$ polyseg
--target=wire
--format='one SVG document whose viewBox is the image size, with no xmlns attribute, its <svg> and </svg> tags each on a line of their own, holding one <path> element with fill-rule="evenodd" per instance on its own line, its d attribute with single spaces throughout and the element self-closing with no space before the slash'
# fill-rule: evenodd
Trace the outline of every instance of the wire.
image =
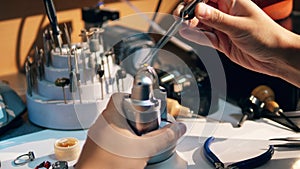
<svg viewBox="0 0 300 169">
<path fill-rule="evenodd" d="M 157 15 L 157 14 L 159 11 L 162 1 L 163 0 L 159 0 L 155 10 L 155 12 L 153 16 L 152 21 L 155 22 Z M 152 27 L 150 24 L 148 31 L 148 32 L 152 32 Z"/>
</svg>

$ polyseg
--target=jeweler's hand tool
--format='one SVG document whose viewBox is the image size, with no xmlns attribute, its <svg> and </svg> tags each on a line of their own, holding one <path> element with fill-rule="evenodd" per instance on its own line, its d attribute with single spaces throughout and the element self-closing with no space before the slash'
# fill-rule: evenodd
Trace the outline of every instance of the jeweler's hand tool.
<svg viewBox="0 0 300 169">
<path fill-rule="evenodd" d="M 27 94 L 31 96 L 32 96 L 33 88 L 32 72 L 32 64 L 29 58 L 29 56 L 26 58 L 25 65 L 26 78 L 27 84 Z"/>
<path fill-rule="evenodd" d="M 77 84 L 77 77 L 75 72 L 75 68 L 74 70 L 73 68 L 69 75 L 70 83 L 69 87 L 70 91 L 70 93 L 72 94 L 72 98 L 74 105 L 75 103 L 75 99 L 77 98 L 75 98 L 77 90 L 78 85 Z"/>
<path fill-rule="evenodd" d="M 121 68 L 122 69 L 117 70 L 116 77 L 117 89 L 119 93 L 120 91 L 119 81 L 121 78 L 122 87 L 122 91 L 124 91 L 124 80 L 126 77 L 126 71 L 125 70 Z"/>
<path fill-rule="evenodd" d="M 252 169 L 261 166 L 267 162 L 271 159 L 274 153 L 274 146 L 270 145 L 268 150 L 259 156 L 248 159 L 225 166 L 223 162 L 211 151 L 210 146 L 212 142 L 213 142 L 215 138 L 213 137 L 209 137 L 205 142 L 204 144 L 203 151 L 205 158 L 217 169 Z"/>
<path fill-rule="evenodd" d="M 77 85 L 80 103 L 82 103 L 82 99 L 81 92 L 82 94 L 81 87 L 81 79 L 79 69 L 78 53 L 77 49 L 75 47 L 74 52 L 74 60 L 75 68 L 75 72 L 77 79 Z"/>
<path fill-rule="evenodd" d="M 68 28 L 66 24 L 64 24 L 64 32 L 67 43 L 69 50 L 73 49 L 72 48 L 70 34 Z"/>
<path fill-rule="evenodd" d="M 65 86 L 70 84 L 70 80 L 67 78 L 58 78 L 57 80 L 56 78 L 55 85 L 58 86 L 62 87 L 64 99 L 64 103 L 67 104 L 66 97 L 65 89 L 64 88 Z"/>
<path fill-rule="evenodd" d="M 44 62 L 45 58 L 44 52 L 43 49 L 40 49 L 39 52 L 39 57 L 38 66 L 40 74 L 39 73 L 40 76 L 39 77 L 40 79 L 44 79 L 45 74 L 45 70 L 44 72 L 45 69 L 44 66 L 45 66 L 43 62 Z"/>
<path fill-rule="evenodd" d="M 174 118 L 167 115 L 166 108 L 166 103 L 167 93 L 163 88 L 159 86 L 158 80 L 158 76 L 154 68 L 149 66 L 145 64 L 144 66 L 139 69 L 134 78 L 134 80 L 131 94 L 123 97 L 121 107 L 129 125 L 136 135 L 140 136 L 158 129 L 162 128 L 171 123 L 176 122 Z M 170 158 L 174 152 L 176 147 L 174 144 L 170 144 L 167 149 L 160 150 L 158 154 L 156 154 L 148 160 L 148 164 L 156 164 L 160 162 L 164 161 Z"/>
<path fill-rule="evenodd" d="M 100 85 L 101 89 L 101 99 L 103 100 L 104 99 L 104 95 L 103 82 L 103 77 L 105 72 L 101 65 L 102 64 L 98 64 L 96 70 L 97 68 L 96 73 L 98 74 L 99 78 Z"/>
<path fill-rule="evenodd" d="M 285 137 L 283 138 L 275 138 L 269 139 L 272 141 L 296 141 L 300 142 L 300 137 Z"/>
<path fill-rule="evenodd" d="M 282 109 L 280 108 L 278 103 L 276 102 L 275 101 L 275 95 L 273 90 L 269 87 L 264 85 L 260 85 L 253 90 L 251 94 L 265 104 L 264 106 L 264 110 L 265 109 L 279 117 L 281 117 L 287 121 L 290 125 L 290 128 L 294 130 L 294 131 L 298 131 L 300 130 L 298 126 L 290 119 L 284 114 Z"/>
<path fill-rule="evenodd" d="M 144 66 L 139 70 L 135 76 L 131 94 L 129 98 L 124 98 L 123 103 L 123 107 L 124 113 L 128 120 L 129 124 L 136 134 L 140 136 L 143 134 L 150 132 L 159 128 L 161 120 L 161 101 L 156 95 L 155 88 L 157 80 L 156 75 L 154 68 L 148 66 Z"/>
<path fill-rule="evenodd" d="M 261 112 L 263 111 L 264 105 L 265 105 L 263 101 L 261 101 L 256 97 L 252 95 L 250 97 L 243 101 L 240 105 L 243 115 L 239 122 L 238 121 L 237 127 L 241 127 L 245 121 L 251 119 L 249 120 L 257 119 L 261 118 Z"/>
<path fill-rule="evenodd" d="M 57 20 L 56 11 L 52 0 L 44 0 L 44 3 L 47 15 L 52 28 L 53 33 L 55 36 L 56 41 L 57 41 L 58 46 L 60 50 L 60 53 L 62 53 L 62 45 L 63 41 L 62 43 L 61 33 L 60 29 L 59 29 Z"/>
<path fill-rule="evenodd" d="M 46 66 L 49 67 L 51 63 L 51 41 L 50 36 L 47 29 L 46 29 L 44 33 L 43 32 L 43 37 L 44 51 L 46 62 Z"/>
<path fill-rule="evenodd" d="M 177 100 L 169 98 L 166 99 L 167 103 L 167 112 L 171 115 L 176 118 L 176 117 L 180 116 L 181 117 L 191 117 L 200 118 L 200 116 L 196 114 L 194 114 L 192 110 L 191 110 L 187 107 L 180 105 Z"/>
<path fill-rule="evenodd" d="M 272 142 L 276 141 L 275 142 L 277 143 L 273 144 L 271 144 L 275 147 L 279 147 L 294 148 L 300 148 L 300 137 L 286 137 L 282 138 L 273 138 L 268 140 Z M 281 142 L 281 141 L 285 143 L 278 143 L 279 141 Z"/>
<path fill-rule="evenodd" d="M 107 68 L 108 71 L 109 85 L 113 85 L 114 82 L 114 78 L 112 78 L 111 73 L 111 69 L 110 71 L 111 68 L 109 60 L 109 56 L 110 58 L 112 56 L 112 52 L 110 51 L 109 51 L 105 53 Z"/>
<path fill-rule="evenodd" d="M 143 60 L 142 64 L 148 63 L 151 59 L 153 57 L 157 54 L 158 50 L 162 48 L 169 40 L 169 39 L 177 33 L 182 23 L 186 20 L 190 20 L 194 18 L 195 16 L 194 12 L 195 8 L 198 3 L 203 2 L 203 0 L 193 0 L 193 1 L 185 6 L 180 13 L 180 15 L 170 27 L 160 40 L 158 41 L 154 47 Z"/>
</svg>

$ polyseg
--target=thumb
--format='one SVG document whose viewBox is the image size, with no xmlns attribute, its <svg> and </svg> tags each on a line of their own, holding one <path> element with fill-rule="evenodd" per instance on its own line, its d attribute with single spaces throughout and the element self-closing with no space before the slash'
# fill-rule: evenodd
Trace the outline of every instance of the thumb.
<svg viewBox="0 0 300 169">
<path fill-rule="evenodd" d="M 200 21 L 206 25 L 223 32 L 230 32 L 236 25 L 234 21 L 235 20 L 233 16 L 227 14 L 211 6 L 204 3 L 199 3 L 195 9 L 195 15 Z"/>
</svg>

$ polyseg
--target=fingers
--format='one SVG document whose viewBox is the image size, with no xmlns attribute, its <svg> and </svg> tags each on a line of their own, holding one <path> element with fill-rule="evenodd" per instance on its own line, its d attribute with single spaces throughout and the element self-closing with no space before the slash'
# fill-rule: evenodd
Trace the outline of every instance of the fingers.
<svg viewBox="0 0 300 169">
<path fill-rule="evenodd" d="M 210 47 L 217 48 L 218 50 L 218 39 L 214 33 L 204 30 L 199 30 L 187 28 L 188 29 L 183 29 L 179 32 L 181 36 L 182 36 L 187 39 L 191 41 L 199 44 L 202 45 Z"/>
<path fill-rule="evenodd" d="M 188 21 L 187 20 L 189 27 L 195 28 L 194 27 L 198 26 L 199 22 L 200 22 L 215 29 L 226 32 L 230 32 L 235 25 L 234 17 L 223 12 L 205 3 L 201 2 L 200 4 L 199 2 L 195 9 L 195 18 L 192 19 Z M 184 7 L 187 2 L 188 4 L 190 0 L 187 0 L 183 3 L 179 4 L 173 13 L 174 15 L 179 16 L 181 11 Z"/>
<path fill-rule="evenodd" d="M 196 6 L 195 10 L 195 14 L 196 18 L 200 20 L 203 23 L 215 29 L 225 32 L 230 32 L 236 25 L 235 26 L 236 23 L 234 17 L 223 12 L 211 6 L 204 3 L 200 3 Z"/>
<path fill-rule="evenodd" d="M 211 0 L 206 3 L 198 3 L 195 9 L 195 17 L 191 20 L 187 21 L 190 27 L 196 27 L 201 23 L 206 25 L 212 28 L 233 36 L 239 34 L 239 30 L 243 30 L 249 28 L 249 22 L 255 22 L 265 15 L 252 1 L 234 0 Z M 179 16 L 180 12 L 184 7 L 186 3 L 191 3 L 187 0 L 185 2 L 180 4 L 174 11 L 174 15 Z"/>
<path fill-rule="evenodd" d="M 185 134 L 186 130 L 186 126 L 182 123 L 180 123 L 176 122 L 168 125 L 159 130 L 153 131 L 142 136 L 144 138 L 147 140 L 147 139 L 151 139 L 152 143 L 153 144 L 147 144 L 149 153 L 151 155 L 155 155 L 166 152 L 167 151 L 175 147 L 178 140 L 181 137 Z"/>
<path fill-rule="evenodd" d="M 183 123 L 175 122 L 177 123 L 172 123 L 167 125 L 161 129 L 153 131 L 142 136 L 145 137 L 151 137 L 159 135 L 162 133 L 163 133 L 166 139 L 166 140 L 170 140 L 168 142 L 179 139 L 186 131 L 186 127 Z"/>
<path fill-rule="evenodd" d="M 125 129 L 119 128 L 114 124 L 109 123 L 103 116 L 99 116 L 99 117 L 92 127 L 89 130 L 88 135 L 93 141 L 96 145 L 102 148 L 111 153 L 121 156 L 131 158 L 148 158 L 169 150 L 175 147 L 178 139 L 186 132 L 186 128 L 184 124 L 180 123 L 173 123 L 164 127 L 163 128 L 149 133 L 142 136 L 138 136 Z M 118 140 L 118 145 L 117 143 L 111 140 Z"/>
<path fill-rule="evenodd" d="M 178 16 L 179 16 L 179 15 L 181 11 L 185 6 L 185 2 L 184 4 L 183 2 L 179 4 L 173 12 L 173 15 Z"/>
<path fill-rule="evenodd" d="M 180 16 L 181 11 L 182 11 L 186 4 L 183 2 L 182 3 L 181 2 L 173 12 L 173 15 L 178 16 L 176 17 Z M 199 24 L 199 20 L 197 18 L 193 18 L 193 19 L 185 21 L 186 24 L 190 26 L 188 27 L 195 27 Z"/>
</svg>

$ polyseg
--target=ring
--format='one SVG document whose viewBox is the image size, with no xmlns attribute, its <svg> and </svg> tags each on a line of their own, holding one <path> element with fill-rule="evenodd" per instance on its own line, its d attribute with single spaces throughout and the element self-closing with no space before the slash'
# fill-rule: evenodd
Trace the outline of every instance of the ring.
<svg viewBox="0 0 300 169">
<path fill-rule="evenodd" d="M 33 152 L 31 151 L 30 151 L 26 154 L 24 154 L 19 156 L 13 161 L 15 165 L 23 165 L 29 162 L 34 160 L 35 158 L 35 156 Z"/>
</svg>

